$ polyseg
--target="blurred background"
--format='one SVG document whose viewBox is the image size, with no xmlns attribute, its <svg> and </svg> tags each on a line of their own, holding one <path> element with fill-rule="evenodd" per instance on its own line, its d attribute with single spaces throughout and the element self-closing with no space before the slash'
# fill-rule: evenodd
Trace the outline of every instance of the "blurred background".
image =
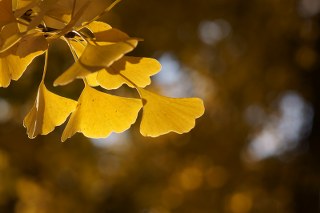
<svg viewBox="0 0 320 213">
<path fill-rule="evenodd" d="M 63 212 L 150 213 L 265 213 L 320 212 L 320 62 L 319 58 L 320 42 L 320 0 L 314 0 L 198 0 L 144 0 L 123 0 L 104 20 L 132 36 L 145 39 L 130 55 L 155 57 L 162 63 L 163 69 L 153 80 L 153 84 L 147 88 L 172 97 L 202 97 L 206 107 L 206 114 L 197 121 L 197 125 L 190 133 L 182 135 L 172 133 L 158 138 L 143 138 L 139 132 L 139 122 L 123 134 L 113 134 L 107 139 L 90 140 L 79 134 L 64 143 L 59 143 L 63 125 L 47 136 L 41 136 L 33 140 L 28 139 L 21 122 L 33 103 L 42 72 L 43 58 L 39 57 L 18 82 L 13 82 L 8 89 L 0 89 L 0 212 L 37 213 Z M 73 61 L 64 44 L 57 42 L 49 52 L 49 68 L 46 83 L 49 89 L 59 94 L 76 99 L 83 86 L 80 80 L 65 87 L 53 88 L 52 83 Z M 124 95 L 131 95 L 125 87 L 114 93 Z"/>
</svg>

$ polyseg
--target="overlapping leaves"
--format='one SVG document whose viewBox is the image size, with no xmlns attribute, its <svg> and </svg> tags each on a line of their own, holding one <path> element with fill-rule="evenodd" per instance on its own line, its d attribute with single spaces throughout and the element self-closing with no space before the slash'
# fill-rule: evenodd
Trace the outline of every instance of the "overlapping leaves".
<svg viewBox="0 0 320 213">
<path fill-rule="evenodd" d="M 32 108 L 24 119 L 24 125 L 30 138 L 34 138 L 38 135 L 46 135 L 65 122 L 71 113 L 70 118 L 62 135 L 62 142 L 79 132 L 88 137 L 95 138 L 107 137 L 111 132 L 122 132 L 128 129 L 136 120 L 141 109 L 142 113 L 140 131 L 142 135 L 154 137 L 170 132 L 183 133 L 190 131 L 195 126 L 195 119 L 203 115 L 204 109 L 202 101 L 197 98 L 172 98 L 161 96 L 143 89 L 152 82 L 150 77 L 160 71 L 161 65 L 154 59 L 150 58 L 126 56 L 127 53 L 131 51 L 137 46 L 139 39 L 131 37 L 105 23 L 96 21 L 100 16 L 111 9 L 118 1 L 112 3 L 104 0 L 41 0 L 2 0 L 0 4 L 0 87 L 8 87 L 11 80 L 18 80 L 25 71 L 34 58 L 46 52 L 46 59 L 43 77 L 38 90 L 37 97 Z M 55 86 L 68 84 L 77 79 L 83 79 L 85 86 L 78 100 L 72 100 L 53 93 L 47 89 L 44 83 L 47 65 L 48 48 L 57 38 L 65 41 L 74 57 L 75 63 L 59 76 L 54 82 Z M 141 98 L 120 97 L 96 90 L 92 87 L 99 86 L 107 90 L 116 89 L 124 84 L 137 90 Z"/>
</svg>

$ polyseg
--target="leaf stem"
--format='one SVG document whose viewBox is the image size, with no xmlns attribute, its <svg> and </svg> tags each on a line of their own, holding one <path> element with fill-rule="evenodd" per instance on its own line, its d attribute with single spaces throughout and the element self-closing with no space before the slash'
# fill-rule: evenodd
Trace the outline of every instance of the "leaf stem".
<svg viewBox="0 0 320 213">
<path fill-rule="evenodd" d="M 75 63 L 78 59 L 78 57 L 74 49 L 70 43 L 68 39 L 63 36 L 62 38 L 64 39 L 69 47 L 70 51 L 72 53 Z"/>
<path fill-rule="evenodd" d="M 18 19 L 16 19 L 16 22 L 22 25 L 27 26 L 28 26 L 28 23 L 26 23 Z"/>
<path fill-rule="evenodd" d="M 45 61 L 43 73 L 41 82 L 45 82 L 44 81 L 46 75 L 48 62 L 48 50 L 46 50 L 45 53 Z"/>
</svg>

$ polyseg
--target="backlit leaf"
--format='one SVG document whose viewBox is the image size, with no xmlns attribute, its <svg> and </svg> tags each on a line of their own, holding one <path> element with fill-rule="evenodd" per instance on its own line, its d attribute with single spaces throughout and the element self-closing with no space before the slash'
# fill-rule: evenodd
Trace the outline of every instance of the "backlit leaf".
<svg viewBox="0 0 320 213">
<path fill-rule="evenodd" d="M 143 88 L 151 83 L 150 76 L 154 75 L 160 71 L 161 67 L 160 63 L 156 59 L 148 58 L 134 57 L 125 56 L 119 60 L 115 62 L 109 67 L 98 72 L 97 79 L 98 83 L 103 87 L 107 89 L 118 89 L 121 85 L 126 84 L 133 88 L 137 86 Z"/>
<path fill-rule="evenodd" d="M 33 52 L 30 53 L 25 56 L 19 56 L 16 54 L 18 46 L 16 44 L 15 46 L 6 52 L 0 54 L 0 87 L 8 87 L 12 79 L 13 80 L 18 80 L 29 65 L 32 62 L 34 58 L 44 53 L 44 51 L 40 50 Z"/>
<path fill-rule="evenodd" d="M 93 40 L 87 45 L 83 51 L 79 45 L 77 47 L 70 42 L 70 43 L 75 50 L 78 56 L 81 54 L 77 62 L 76 62 L 60 76 L 56 80 L 54 84 L 57 85 L 64 85 L 69 83 L 76 78 L 82 78 L 91 73 L 101 70 L 102 68 L 109 67 L 112 63 L 121 58 L 125 54 L 133 50 L 137 45 L 138 39 L 130 37 L 118 30 L 111 28 L 106 24 L 102 24 L 99 22 L 93 22 L 96 23 L 95 28 L 89 26 L 93 33 L 99 35 L 99 33 L 103 33 L 105 36 L 98 39 Z"/>
<path fill-rule="evenodd" d="M 69 45 L 70 43 L 71 47 L 75 52 L 78 58 L 81 56 L 85 48 L 85 42 L 81 41 L 83 42 L 79 41 L 69 40 Z"/>
<path fill-rule="evenodd" d="M 97 80 L 97 76 L 98 72 L 93 72 L 95 73 L 92 73 L 88 75 L 85 77 L 88 84 L 89 85 L 93 87 L 100 86 L 99 82 Z"/>
<path fill-rule="evenodd" d="M 33 29 L 39 25 L 42 22 L 43 18 L 48 11 L 56 4 L 56 0 L 42 0 L 38 2 L 38 6 L 40 9 L 41 10 L 37 13 L 36 17 L 34 17 L 28 26 L 29 31 L 30 30 Z"/>
<path fill-rule="evenodd" d="M 22 37 L 21 37 L 18 26 L 16 23 L 10 23 L 2 28 L 0 34 L 0 53 L 2 53 L 6 51 L 11 48 L 20 41 Z"/>
<path fill-rule="evenodd" d="M 134 38 L 130 38 L 128 39 L 123 41 L 117 42 L 108 42 L 108 44 L 103 46 L 97 45 L 88 44 L 84 51 L 79 59 L 79 62 L 94 71 L 101 68 L 108 67 L 115 61 L 119 59 L 125 54 L 131 51 L 137 46 L 138 40 Z M 109 32 L 112 33 L 112 31 Z"/>
<path fill-rule="evenodd" d="M 34 52 L 44 52 L 47 48 L 48 50 L 48 43 L 44 36 L 40 33 L 32 33 L 34 34 L 29 34 L 25 36 L 24 35 L 20 41 L 19 41 L 17 49 L 16 54 L 21 57 L 25 57 L 28 55 L 33 53 Z"/>
<path fill-rule="evenodd" d="M 76 3 L 76 11 L 88 2 L 90 2 L 89 3 L 86 10 L 83 13 L 81 17 L 75 24 L 75 26 L 80 26 L 91 21 L 105 11 L 107 8 L 112 2 L 111 0 L 78 0 Z"/>
<path fill-rule="evenodd" d="M 101 45 L 107 44 L 110 42 L 119 42 L 124 41 L 130 38 L 127 34 L 115 28 L 113 28 L 109 25 L 103 22 L 95 21 L 86 26 L 93 34 L 95 39 L 94 41 L 98 44 Z"/>
<path fill-rule="evenodd" d="M 138 89 L 140 95 L 144 102 L 142 118 L 140 128 L 141 135 L 155 137 L 171 132 L 175 132 L 180 134 L 185 133 L 191 130 L 195 125 L 195 119 L 203 115 L 204 111 L 204 108 L 202 100 L 198 98 L 171 98 L 158 95 L 143 89 Z"/>
<path fill-rule="evenodd" d="M 132 98 L 127 98 L 110 95 L 96 90 L 86 85 L 78 101 L 77 109 L 72 114 L 62 136 L 62 141 L 64 141 L 72 136 L 77 132 L 82 132 L 86 136 L 92 138 L 102 138 L 107 137 L 110 133 L 115 132 L 119 133 L 128 129 L 136 120 L 138 113 L 142 106 L 141 100 Z"/>
<path fill-rule="evenodd" d="M 104 67 L 108 67 L 115 61 L 121 58 L 125 54 L 133 50 L 137 46 L 138 40 L 137 38 L 131 38 L 126 34 L 114 28 L 111 28 L 108 24 L 101 22 L 97 22 L 95 21 L 88 25 L 87 27 L 93 34 L 95 38 L 90 42 L 79 59 L 82 64 L 86 66 L 91 67 L 94 69 L 97 67 L 103 68 Z"/>
<path fill-rule="evenodd" d="M 76 101 L 59 96 L 49 91 L 45 86 L 43 82 L 41 82 L 38 91 L 37 97 L 35 102 L 32 108 L 25 118 L 24 121 L 24 125 L 27 129 L 27 133 L 29 138 L 34 138 L 38 135 L 46 135 L 52 131 L 53 131 L 56 126 L 63 124 L 71 112 L 75 110 L 77 103 Z"/>
<path fill-rule="evenodd" d="M 54 86 L 63 85 L 65 85 L 73 81 L 74 79 L 79 78 L 83 78 L 92 73 L 86 69 L 79 63 L 74 63 L 70 68 L 57 78 L 54 82 Z"/>
</svg>

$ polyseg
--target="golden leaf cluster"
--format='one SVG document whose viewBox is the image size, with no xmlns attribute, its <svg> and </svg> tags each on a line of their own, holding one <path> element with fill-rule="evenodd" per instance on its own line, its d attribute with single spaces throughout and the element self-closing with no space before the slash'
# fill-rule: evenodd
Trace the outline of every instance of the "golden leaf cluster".
<svg viewBox="0 0 320 213">
<path fill-rule="evenodd" d="M 53 131 L 55 127 L 63 124 L 70 117 L 62 134 L 62 142 L 79 132 L 90 138 L 99 138 L 106 137 L 113 132 L 122 132 L 128 129 L 137 120 L 138 114 L 142 109 L 142 115 L 140 129 L 141 135 L 155 137 L 169 132 L 184 133 L 190 131 L 195 125 L 195 119 L 201 116 L 204 112 L 202 100 L 195 98 L 168 98 L 143 89 L 152 82 L 150 77 L 160 71 L 161 66 L 157 60 L 150 58 L 125 56 L 137 46 L 139 39 L 131 37 L 103 22 L 97 21 L 100 17 L 109 11 L 118 1 L 112 2 L 101 0 L 0 0 L 0 87 L 8 87 L 12 80 L 18 80 L 26 70 L 28 66 L 37 56 L 45 54 L 45 61 L 42 79 L 39 86 L 37 96 L 33 106 L 25 118 L 23 123 L 30 139 L 40 135 L 45 135 Z M 68 84 L 77 79 L 82 79 L 85 86 L 77 101 L 55 94 L 47 89 L 44 83 L 48 64 L 48 49 L 56 40 L 63 40 L 68 46 L 74 58 L 75 62 L 52 83 L 56 86 L 62 86 Z M 141 98 L 132 98 L 115 96 L 107 93 L 107 90 L 112 90 L 120 87 L 124 84 L 135 89 Z M 102 92 L 93 87 L 101 86 L 106 91 Z"/>
</svg>

